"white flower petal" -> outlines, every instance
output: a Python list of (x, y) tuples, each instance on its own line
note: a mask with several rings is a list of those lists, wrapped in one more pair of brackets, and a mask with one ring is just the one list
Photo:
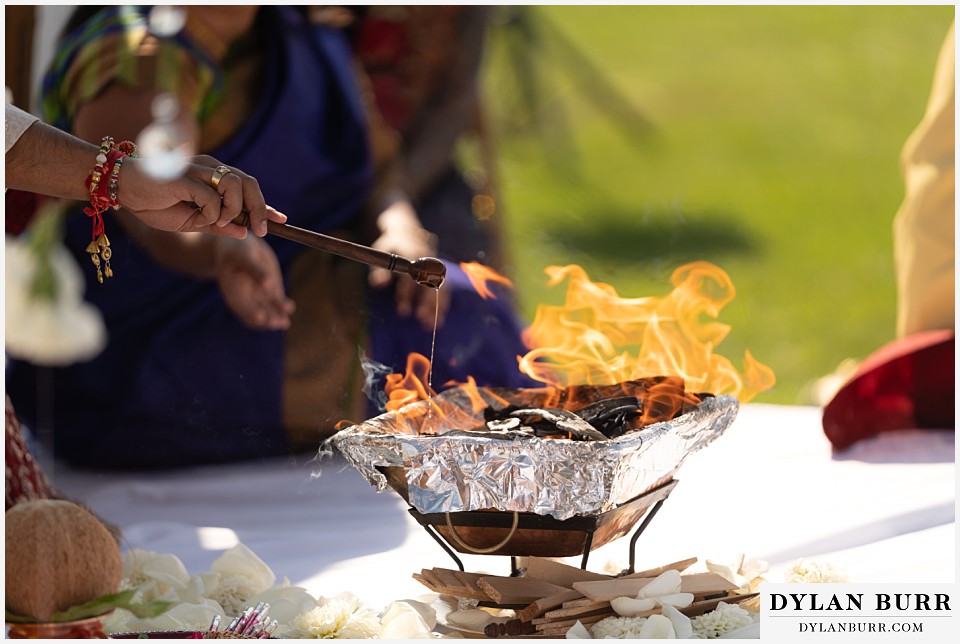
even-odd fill
[(163, 555), (139, 549), (134, 549), (123, 553), (124, 577), (122, 584), (123, 588), (137, 588), (139, 597), (144, 601), (165, 600), (172, 601), (177, 600), (177, 593), (183, 590), (190, 577), (180, 560), (173, 555)]
[(626, 597), (620, 597), (611, 600), (611, 606), (617, 614), (626, 617), (633, 617), (655, 608), (657, 604), (654, 598), (637, 599)]
[(694, 599), (694, 595), (690, 593), (676, 593), (673, 594), (656, 597), (655, 600), (662, 605), (668, 605), (678, 607), (685, 607), (690, 605)]
[(748, 579), (756, 578), (769, 571), (769, 564), (766, 560), (752, 559), (743, 564), (741, 568), (742, 574)]
[(566, 632), (565, 639), (592, 639), (591, 633), (583, 625), (579, 620)]
[(413, 600), (406, 600), (393, 602), (387, 606), (380, 621), (383, 628), (382, 635), (384, 639), (396, 640), (402, 639), (429, 638), (433, 629), (436, 625), (436, 611), (427, 604)]
[(671, 621), (666, 616), (658, 615), (652, 615), (645, 621), (640, 630), (638, 636), (639, 639), (676, 639), (677, 637)]
[(102, 350), (106, 342), (106, 331), (100, 312), (82, 299), (83, 280), (80, 271), (75, 261), (61, 243), (56, 243), (50, 248), (49, 257), (58, 291), (55, 300), (33, 298), (30, 292), (37, 269), (37, 257), (24, 241), (6, 236), (5, 251), (5, 345), (8, 354), (43, 365), (60, 366), (91, 359)]
[(270, 606), (269, 616), (271, 620), (276, 619), (279, 623), (288, 624), (298, 615), (309, 611), (317, 607), (317, 600), (306, 589), (287, 584), (280, 586), (276, 586), (260, 593), (249, 600), (250, 605), (256, 605), (260, 602), (267, 602)]
[(266, 563), (244, 545), (240, 543), (223, 553), (211, 566), (211, 570), (225, 576), (232, 575), (239, 575), (247, 578), (251, 586), (257, 588), (259, 592), (273, 586), (276, 580), (276, 576)]
[(677, 639), (690, 639), (693, 634), (693, 630), (690, 618), (685, 615), (669, 604), (663, 604), (663, 616), (667, 617), (671, 623)]
[(721, 576), (726, 580), (732, 583), (738, 583), (734, 581), (737, 574), (730, 566), (721, 564), (715, 563), (708, 559), (705, 562), (708, 571)]
[(638, 598), (654, 597), (662, 595), (673, 594), (679, 592), (682, 580), (679, 572), (675, 570), (667, 570), (642, 588), (638, 594)]

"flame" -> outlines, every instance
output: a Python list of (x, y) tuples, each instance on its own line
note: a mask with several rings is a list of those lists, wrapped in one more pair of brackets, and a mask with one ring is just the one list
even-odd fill
[(428, 385), (431, 366), (429, 359), (415, 352), (408, 355), (405, 374), (392, 373), (386, 375), (384, 390), (389, 399), (386, 405), (386, 411), (395, 411), (408, 404), (420, 400), (432, 398), (437, 393)]
[(496, 282), (512, 288), (513, 284), (509, 279), (501, 275), (492, 269), (484, 265), (474, 262), (460, 263), (460, 267), (464, 270), (471, 284), (480, 296), (484, 299), (496, 299), (495, 295), (487, 286), (487, 282)]
[(742, 376), (728, 358), (715, 354), (714, 349), (729, 333), (730, 326), (715, 321), (723, 307), (735, 297), (735, 290), (729, 276), (720, 267), (702, 261), (680, 266), (672, 275), (673, 292), (663, 297), (621, 298), (612, 286), (590, 281), (580, 265), (552, 266), (546, 269), (552, 287), (568, 279), (564, 306), (539, 306), (533, 322), (524, 332), (524, 341), (533, 349), (520, 359), (520, 370), (536, 380), (558, 388), (578, 384), (612, 384), (655, 375), (680, 376), (685, 382), (687, 391), (734, 395), (744, 403), (776, 383), (772, 370), (754, 359), (748, 350), (745, 355), (745, 371)]
[[(430, 367), (429, 359), (424, 355), (414, 352), (408, 355), (405, 374), (387, 374), (384, 390), (388, 398), (385, 410), (396, 412), (404, 422), (407, 433), (434, 433), (441, 429), (470, 428), (475, 424), (475, 419), (494, 400), (505, 406), (508, 402), (488, 391), (484, 397), (472, 376), (466, 383), (451, 382), (447, 385), (458, 385), (465, 394), (470, 403), (469, 408), (447, 404), (437, 400), (435, 391), (427, 384)], [(427, 408), (413, 409), (407, 405), (423, 400), (432, 401)]]
[[(613, 397), (636, 394), (645, 400), (643, 412), (634, 422), (637, 427), (674, 417), (678, 411), (701, 400), (692, 393), (730, 394), (744, 403), (775, 384), (774, 372), (745, 352), (743, 374), (729, 360), (713, 351), (729, 333), (730, 326), (716, 321), (721, 310), (735, 297), (735, 290), (728, 274), (716, 266), (700, 260), (677, 268), (671, 278), (674, 291), (663, 297), (622, 298), (611, 285), (591, 281), (582, 267), (575, 265), (547, 267), (550, 287), (568, 280), (564, 305), (558, 306), (539, 305), (533, 322), (524, 332), (524, 343), (533, 349), (517, 359), (520, 371), (548, 386), (549, 398), (542, 406), (576, 410), (600, 397)], [(387, 411), (395, 411), (414, 401), (431, 399), (437, 394), (426, 384), (430, 366), (428, 358), (413, 352), (408, 358), (406, 374), (388, 374), (385, 391), (388, 396)], [(461, 264), (483, 297), (487, 278), (509, 284), (507, 280), (481, 264)], [(435, 403), (428, 411), (449, 427), (463, 426), (452, 416), (469, 410), (442, 410)], [(488, 405), (472, 378), (461, 386), (469, 392), (475, 414)], [(601, 386), (593, 400), (581, 400), (573, 385)], [(475, 417), (464, 426), (468, 429)]]

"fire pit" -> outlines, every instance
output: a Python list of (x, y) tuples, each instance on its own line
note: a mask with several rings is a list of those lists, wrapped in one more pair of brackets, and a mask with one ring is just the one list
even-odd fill
[(677, 483), (673, 477), (686, 456), (714, 441), (733, 421), (740, 405), (736, 397), (683, 392), (683, 379), (657, 376), (606, 386), (583, 385), (519, 390), (459, 386), (340, 431), (331, 440), (342, 454), (379, 492), (391, 487), (411, 506), (410, 513), (462, 565), (451, 551), (518, 556), (585, 556), (593, 549), (626, 535), (641, 517), (648, 515), (633, 542)]

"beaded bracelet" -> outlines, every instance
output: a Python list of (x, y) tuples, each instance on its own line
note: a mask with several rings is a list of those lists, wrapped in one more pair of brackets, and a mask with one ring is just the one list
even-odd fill
[[(92, 218), (92, 239), (86, 250), (96, 268), (98, 282), (102, 284), (104, 276), (112, 278), (113, 272), (110, 263), (112, 252), (104, 227), (103, 214), (108, 209), (119, 210), (120, 206), (117, 198), (119, 174), (125, 156), (136, 156), (136, 145), (129, 141), (124, 141), (115, 146), (113, 137), (105, 136), (101, 141), (94, 168), (88, 176), (86, 183), (90, 194), (90, 206), (84, 208), (84, 213)], [(103, 178), (107, 171), (110, 167), (108, 180), (104, 182)], [(105, 269), (101, 273), (101, 258)]]

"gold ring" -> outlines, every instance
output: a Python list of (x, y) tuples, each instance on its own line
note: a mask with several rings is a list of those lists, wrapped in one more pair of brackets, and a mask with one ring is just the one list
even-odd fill
[(220, 182), (223, 177), (224, 176), (232, 171), (231, 168), (224, 165), (218, 165), (214, 170), (210, 183), (213, 188), (217, 189)]

